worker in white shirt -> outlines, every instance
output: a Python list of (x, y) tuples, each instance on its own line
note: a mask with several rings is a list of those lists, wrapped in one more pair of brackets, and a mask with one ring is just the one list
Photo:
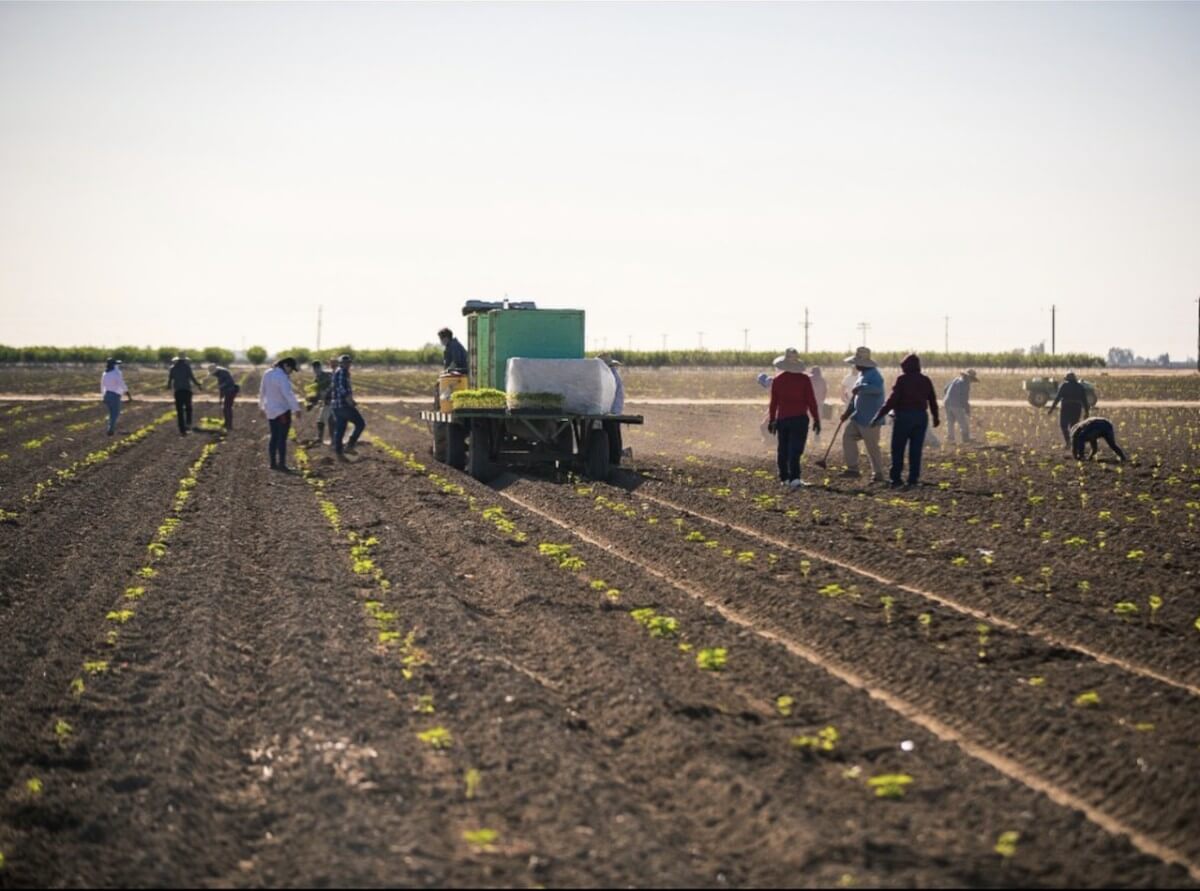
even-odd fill
[(128, 401), (132, 402), (132, 397), (125, 383), (120, 367), (122, 363), (120, 359), (110, 358), (106, 360), (106, 367), (101, 380), (101, 391), (103, 400), (109, 414), (107, 429), (107, 436), (114, 434), (121, 407), (121, 396), (125, 395)]
[(271, 469), (287, 473), (292, 471), (286, 463), (287, 438), (290, 429), (292, 412), (301, 412), (301, 404), (291, 386), (290, 375), (298, 369), (294, 358), (286, 357), (277, 361), (271, 369), (264, 375), (260, 385), (259, 405), (269, 422), (270, 430), (269, 457)]

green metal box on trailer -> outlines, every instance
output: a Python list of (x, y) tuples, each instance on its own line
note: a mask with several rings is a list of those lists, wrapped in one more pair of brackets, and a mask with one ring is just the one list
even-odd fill
[(509, 358), (583, 358), (585, 345), (584, 310), (526, 309), (496, 309), (469, 315), (468, 320), (470, 375), (474, 387), (504, 390), (506, 386), (506, 366)]

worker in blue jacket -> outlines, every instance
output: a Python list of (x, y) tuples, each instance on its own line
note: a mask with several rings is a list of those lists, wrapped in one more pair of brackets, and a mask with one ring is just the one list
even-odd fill
[(444, 371), (449, 372), (457, 371), (464, 374), (468, 373), (469, 367), (468, 353), (464, 346), (453, 335), (452, 331), (448, 328), (443, 328), (437, 333), (444, 349), (443, 356)]

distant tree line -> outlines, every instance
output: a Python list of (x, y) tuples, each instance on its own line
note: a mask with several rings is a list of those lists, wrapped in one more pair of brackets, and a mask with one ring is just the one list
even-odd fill
[[(13, 347), (0, 345), (0, 363), (52, 364), (65, 363), (99, 363), (110, 357), (133, 363), (164, 364), (183, 352), (193, 360), (229, 364), (235, 361), (234, 351), (219, 347), (185, 349), (177, 347), (65, 347), (43, 346)], [(1014, 350), (994, 353), (950, 352), (920, 352), (924, 365), (929, 367), (988, 368), (1093, 368), (1105, 366), (1105, 358), (1084, 354), (1047, 354), (1033, 351)], [(649, 367), (692, 367), (751, 366), (768, 367), (778, 354), (774, 351), (701, 350), (633, 351), (614, 349), (606, 352), (626, 365)], [(357, 349), (344, 345), (317, 350), (307, 347), (295, 347), (277, 352), (275, 357), (290, 356), (304, 364), (317, 357), (327, 361), (343, 353), (351, 354), (357, 364), (396, 367), (441, 365), (442, 347), (429, 344), (418, 349)], [(823, 351), (804, 354), (805, 361), (811, 365), (837, 366), (842, 365), (847, 353)], [(896, 367), (908, 351), (875, 351), (872, 356), (882, 365)], [(257, 366), (271, 356), (264, 347), (252, 346), (246, 350), (246, 359)]]

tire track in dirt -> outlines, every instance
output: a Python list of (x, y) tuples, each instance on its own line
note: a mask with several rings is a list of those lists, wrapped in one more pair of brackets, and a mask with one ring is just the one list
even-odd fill
[(834, 565), (874, 582), (914, 595), (965, 615), (1018, 634), (1040, 639), (1050, 646), (1073, 651), (1101, 663), (1113, 666), (1129, 673), (1183, 690), (1193, 695), (1200, 696), (1200, 686), (1164, 674), (1152, 668), (1093, 648), (1074, 640), (1068, 640), (1041, 626), (1020, 624), (997, 614), (971, 606), (947, 595), (903, 583), (827, 553), (802, 546), (748, 527), (733, 520), (710, 515), (662, 496), (650, 494), (640, 489), (631, 494), (635, 497), (734, 531), (772, 546)]
[[(565, 642), (571, 642), (566, 649), (573, 654), (571, 666), (554, 666), (545, 664), (545, 659), (534, 663), (534, 668), (542, 676), (571, 691), (574, 706), (580, 709), (591, 723), (599, 724), (600, 720), (594, 711), (582, 706), (576, 696), (587, 700), (588, 687), (579, 688), (580, 676), (590, 678), (605, 675), (608, 670), (617, 678), (624, 678), (627, 671), (637, 678), (636, 682), (640, 687), (644, 676), (654, 677), (655, 672), (633, 659), (628, 668), (598, 669), (591, 668), (594, 657), (587, 652), (598, 646), (614, 646), (614, 644), (597, 644), (588, 640), (598, 633), (602, 641), (610, 638), (611, 633), (600, 634), (593, 624), (586, 623), (586, 614), (598, 611), (595, 605), (571, 606), (563, 604), (554, 609), (554, 600), (544, 596), (524, 599), (515, 606), (532, 611), (535, 622), (522, 631), (518, 625), (505, 632), (503, 624), (496, 616), (500, 614), (494, 601), (498, 596), (495, 592), (510, 587), (521, 591), (522, 581), (515, 581), (508, 585), (498, 578), (492, 568), (478, 565), (488, 569), (487, 577), (491, 582), (483, 591), (473, 592), (470, 602), (474, 604), (476, 611), (485, 610), (489, 627), (496, 629), (493, 633), (497, 640), (503, 640), (506, 647), (521, 647), (520, 635), (525, 634), (529, 640), (525, 645), (533, 650), (521, 659), (536, 660), (535, 652), (549, 650), (546, 644), (539, 645), (537, 641), (545, 634), (550, 641), (556, 635)], [(810, 717), (810, 720), (828, 720), (828, 702), (831, 694), (836, 701), (843, 695), (838, 688), (829, 689), (829, 683), (821, 683), (821, 672), (806, 663), (801, 663), (783, 648), (765, 640), (752, 638), (743, 628), (743, 633), (739, 633), (737, 650), (740, 667), (743, 659), (754, 664), (759, 670), (751, 673), (757, 676), (757, 683), (761, 683), (764, 677), (775, 677), (775, 684), (779, 684), (782, 677), (796, 676), (798, 672), (809, 671), (815, 677), (806, 677), (803, 682), (794, 677), (791, 682), (783, 684), (785, 689), (820, 690), (820, 701), (824, 702), (825, 717)], [(673, 588), (658, 584), (659, 590), (654, 591), (653, 598), (648, 601), (662, 609), (670, 608), (673, 615), (677, 615), (686, 627), (700, 627), (713, 621), (713, 612), (702, 604), (698, 607), (693, 597), (687, 596), (680, 597), (678, 592), (672, 597)], [(838, 813), (838, 806), (829, 803), (837, 800), (839, 804), (847, 798), (843, 786), (842, 789), (831, 789), (822, 794), (817, 793), (817, 800), (809, 803), (810, 813), (821, 813), (830, 820), (830, 825), (842, 825)], [(861, 714), (881, 711), (888, 716), (884, 721), (906, 726), (906, 730), (892, 730), (893, 734), (911, 734), (913, 726), (893, 712), (877, 706), (867, 707), (864, 703), (839, 708), (838, 713), (847, 713)], [(441, 470), (473, 496), (497, 498), (496, 494), (459, 474)], [(691, 733), (681, 726), (672, 725), (670, 729), (661, 732), (667, 738), (679, 738), (681, 748), (690, 753), (692, 749), (686, 743)], [(918, 847), (924, 851), (928, 845), (931, 852), (929, 856), (938, 857), (934, 851), (945, 850), (947, 830), (941, 833), (934, 832), (937, 842), (930, 842), (926, 838)], [(634, 567), (634, 574), (617, 568), (619, 574), (634, 576), (641, 579), (642, 586), (655, 587), (654, 576), (643, 572), (642, 567)], [(429, 512), (420, 512), (411, 507), (403, 507), (403, 514), (414, 525), (431, 524), (422, 514)], [(757, 662), (757, 651), (770, 651), (774, 647), (779, 649), (779, 657), (770, 662), (770, 668)], [(380, 492), (380, 497), (384, 497), (389, 487), (372, 475), (371, 483), (364, 483), (367, 489)], [(1054, 824), (1062, 819), (1063, 812), (1046, 801), (1045, 806), (1056, 812), (1056, 817), (1044, 816), (1042, 825)], [(965, 850), (952, 855), (946, 854), (950, 862), (970, 862), (972, 855)], [(567, 623), (581, 623), (581, 639), (576, 640), (563, 625)], [(941, 764), (935, 772), (940, 776), (954, 775), (960, 768)], [(517, 572), (520, 580), (528, 579), (530, 575), (534, 575), (526, 565), (519, 569), (515, 567), (511, 572)], [(599, 716), (616, 725), (629, 724), (629, 720), (613, 720), (613, 715), (601, 711)], [(928, 752), (931, 747), (937, 749), (937, 743), (928, 742), (923, 735), (916, 745)], [(972, 764), (955, 746), (947, 746), (950, 752), (967, 764)], [(372, 462), (364, 461), (348, 473), (365, 473)], [(426, 545), (434, 554), (444, 558), (449, 551), (438, 551), (435, 544)], [(893, 864), (883, 871), (894, 878), (898, 865)], [(435, 502), (444, 497), (431, 492), (426, 499)], [(757, 699), (769, 698), (773, 695), (759, 689)], [(703, 683), (702, 676), (691, 681), (692, 687), (699, 687)], [(845, 846), (834, 842), (829, 846), (845, 853)], [(436, 525), (431, 533), (435, 543), (441, 526)], [(953, 817), (954, 807), (943, 801), (943, 806)], [(473, 533), (466, 537), (478, 543), (478, 533)], [(895, 745), (894, 741), (890, 747), (885, 742), (882, 751), (886, 752)], [(556, 594), (555, 599), (566, 596), (566, 589)], [(881, 826), (872, 826), (872, 832), (881, 833)], [(1095, 829), (1091, 829), (1099, 837), (1109, 838)], [(624, 623), (625, 618), (611, 618), (615, 622)], [(816, 714), (821, 714), (822, 705), (816, 705)], [(665, 800), (670, 800), (671, 794), (664, 790)], [(605, 567), (602, 571), (607, 577), (611, 570)], [(671, 702), (672, 695), (660, 694)], [(764, 744), (761, 737), (757, 744), (761, 748)], [(815, 779), (808, 777), (808, 783), (816, 783)], [(538, 630), (545, 624), (550, 630)], [(628, 654), (622, 653), (622, 659), (629, 659)], [(419, 442), (414, 438), (409, 436), (409, 442)], [(804, 793), (797, 796), (799, 800), (804, 800)], [(547, 584), (540, 584), (541, 590), (545, 590)], [(535, 579), (525, 584), (537, 584)], [(683, 806), (673, 806), (675, 812)], [(948, 830), (949, 835), (954, 835), (955, 830)], [(663, 682), (656, 680), (656, 688)], [(464, 543), (463, 548), (469, 552), (468, 546)], [(637, 586), (638, 582), (634, 581), (629, 584)], [(715, 847), (720, 849), (720, 843), (716, 842)], [(659, 603), (660, 596), (666, 603)], [(522, 527), (526, 526), (526, 521), (522, 520)], [(927, 871), (924, 880), (929, 881)], [(435, 514), (438, 509), (430, 507)], [(653, 580), (647, 586), (647, 579)], [(725, 623), (718, 621), (718, 627)], [(630, 605), (640, 605), (636, 601)], [(666, 645), (668, 653), (671, 645)], [(776, 694), (780, 686), (775, 686)], [(959, 877), (959, 881), (969, 880)], [(886, 837), (885, 831), (880, 837)], [(852, 736), (859, 735), (852, 731)], [(629, 628), (634, 628), (630, 622)], [(750, 653), (756, 653), (751, 658)]]
[(730, 621), (769, 641), (782, 645), (795, 655), (820, 668), (839, 680), (861, 690), (940, 739), (958, 745), (965, 753), (1064, 807), (1084, 813), (1090, 821), (1111, 834), (1125, 837), (1142, 852), (1167, 862), (1183, 866), (1195, 881), (1200, 881), (1200, 862), (1141, 831), (1019, 762), (973, 739), (912, 702), (890, 692), (842, 663), (807, 646), (780, 630), (766, 627), (719, 602), (714, 593), (692, 585), (686, 585), (610, 541), (579, 530), (577, 526), (505, 491), (500, 495), (522, 509), (540, 516), (582, 540), (633, 564), (695, 598)]

